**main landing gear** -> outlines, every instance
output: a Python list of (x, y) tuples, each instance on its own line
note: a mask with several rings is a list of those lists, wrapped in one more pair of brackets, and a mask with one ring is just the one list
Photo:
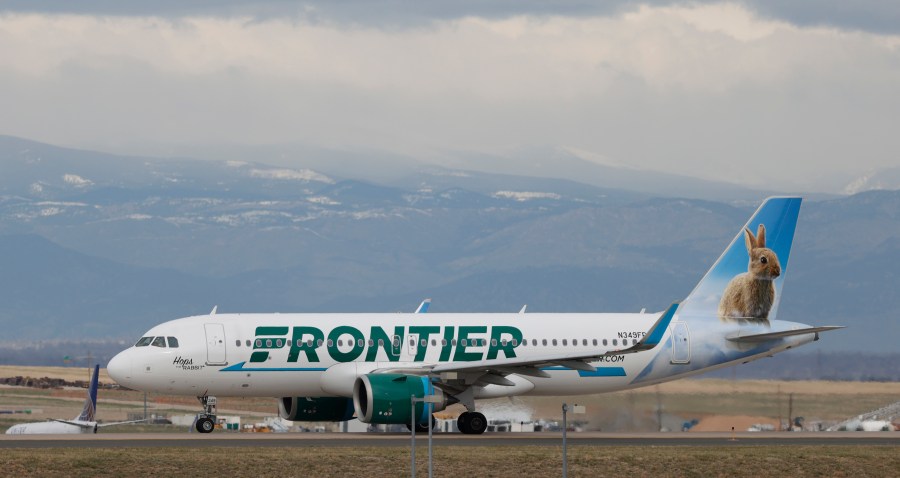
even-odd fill
[(202, 413), (198, 414), (195, 426), (196, 431), (200, 433), (210, 433), (214, 430), (216, 421), (216, 397), (212, 396), (203, 396), (198, 397), (204, 409)]
[(487, 428), (487, 421), (484, 415), (478, 412), (471, 412), (465, 411), (457, 419), (458, 428), (462, 434), (474, 434), (476, 435), (484, 433)]

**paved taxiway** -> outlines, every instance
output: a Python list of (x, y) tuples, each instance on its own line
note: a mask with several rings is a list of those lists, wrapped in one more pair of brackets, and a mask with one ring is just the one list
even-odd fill
[[(186, 447), (197, 448), (220, 447), (408, 447), (410, 440), (408, 434), (330, 433), (326, 434), (316, 433), (257, 434), (218, 432), (208, 435), (184, 433), (122, 433), (67, 435), (0, 435), (0, 448), (109, 448)], [(697, 447), (722, 446), (802, 445), (807, 446), (827, 445), (858, 446), (900, 446), (900, 432), (879, 432), (789, 433), (737, 433), (732, 440), (732, 433), (661, 433), (629, 434), (588, 432), (568, 434), (568, 441), (573, 446), (693, 446)], [(464, 436), (457, 434), (435, 434), (434, 439), (435, 446), (559, 446), (561, 441), (561, 433), (504, 433), (475, 436)], [(427, 440), (427, 435), (417, 435), (420, 443)]]

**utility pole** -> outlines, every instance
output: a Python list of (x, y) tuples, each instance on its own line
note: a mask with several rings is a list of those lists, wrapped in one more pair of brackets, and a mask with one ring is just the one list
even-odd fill
[(778, 431), (783, 431), (782, 420), (781, 401), (780, 403), (781, 398), (781, 394), (780, 383), (777, 387), (777, 395), (776, 402), (778, 410)]
[(567, 478), (567, 417), (568, 405), (565, 403), (563, 403), (562, 408), (562, 415), (563, 419), (562, 422), (563, 426), (562, 439), (562, 474), (563, 478)]
[[(562, 447), (563, 461), (562, 474), (563, 478), (567, 478), (567, 413), (570, 409), (566, 403), (562, 403), (563, 421)], [(575, 404), (571, 409), (574, 414), (584, 414), (586, 410), (586, 407)]]
[(792, 432), (793, 426), (793, 393), (789, 393), (788, 419), (788, 430)]
[(432, 441), (433, 436), (432, 431), (432, 424), (433, 418), (432, 416), (434, 403), (440, 403), (440, 398), (434, 395), (430, 395), (417, 399), (415, 395), (411, 395), (411, 419), (410, 423), (411, 431), (411, 477), (415, 478), (416, 474), (416, 449), (415, 445), (416, 415), (416, 403), (420, 403), (427, 404), (428, 408), (428, 412), (427, 416), (428, 422), (428, 477), (432, 478), (433, 468)]
[(658, 431), (663, 431), (662, 420), (662, 415), (661, 392), (658, 384), (656, 387), (657, 409), (657, 413)]

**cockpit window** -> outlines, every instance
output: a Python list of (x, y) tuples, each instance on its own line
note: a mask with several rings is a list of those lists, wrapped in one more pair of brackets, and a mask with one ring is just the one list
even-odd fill
[(168, 338), (167, 336), (168, 344), (169, 348), (178, 348), (179, 344), (177, 338), (170, 336)]
[(134, 345), (137, 347), (141, 347), (148, 346), (153, 341), (153, 337), (143, 337)]
[(152, 346), (161, 347), (166, 347), (165, 338), (165, 337), (155, 337), (151, 344)]

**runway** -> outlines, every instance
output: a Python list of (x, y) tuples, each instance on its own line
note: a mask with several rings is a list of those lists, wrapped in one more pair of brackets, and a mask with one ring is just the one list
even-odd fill
[[(410, 447), (410, 436), (405, 434), (343, 433), (272, 433), (258, 434), (221, 432), (207, 435), (192, 433), (125, 433), (62, 435), (0, 435), (0, 448), (155, 448), (269, 447)], [(569, 446), (675, 446), (698, 447), (735, 447), (780, 445), (789, 446), (900, 446), (900, 432), (799, 432), (729, 433), (645, 433), (641, 434), (580, 432), (567, 434)], [(478, 436), (465, 436), (458, 434), (434, 434), (434, 446), (461, 446), (484, 447), (511, 446), (561, 446), (561, 433), (497, 433)], [(424, 444), (428, 435), (417, 435), (417, 443)]]

